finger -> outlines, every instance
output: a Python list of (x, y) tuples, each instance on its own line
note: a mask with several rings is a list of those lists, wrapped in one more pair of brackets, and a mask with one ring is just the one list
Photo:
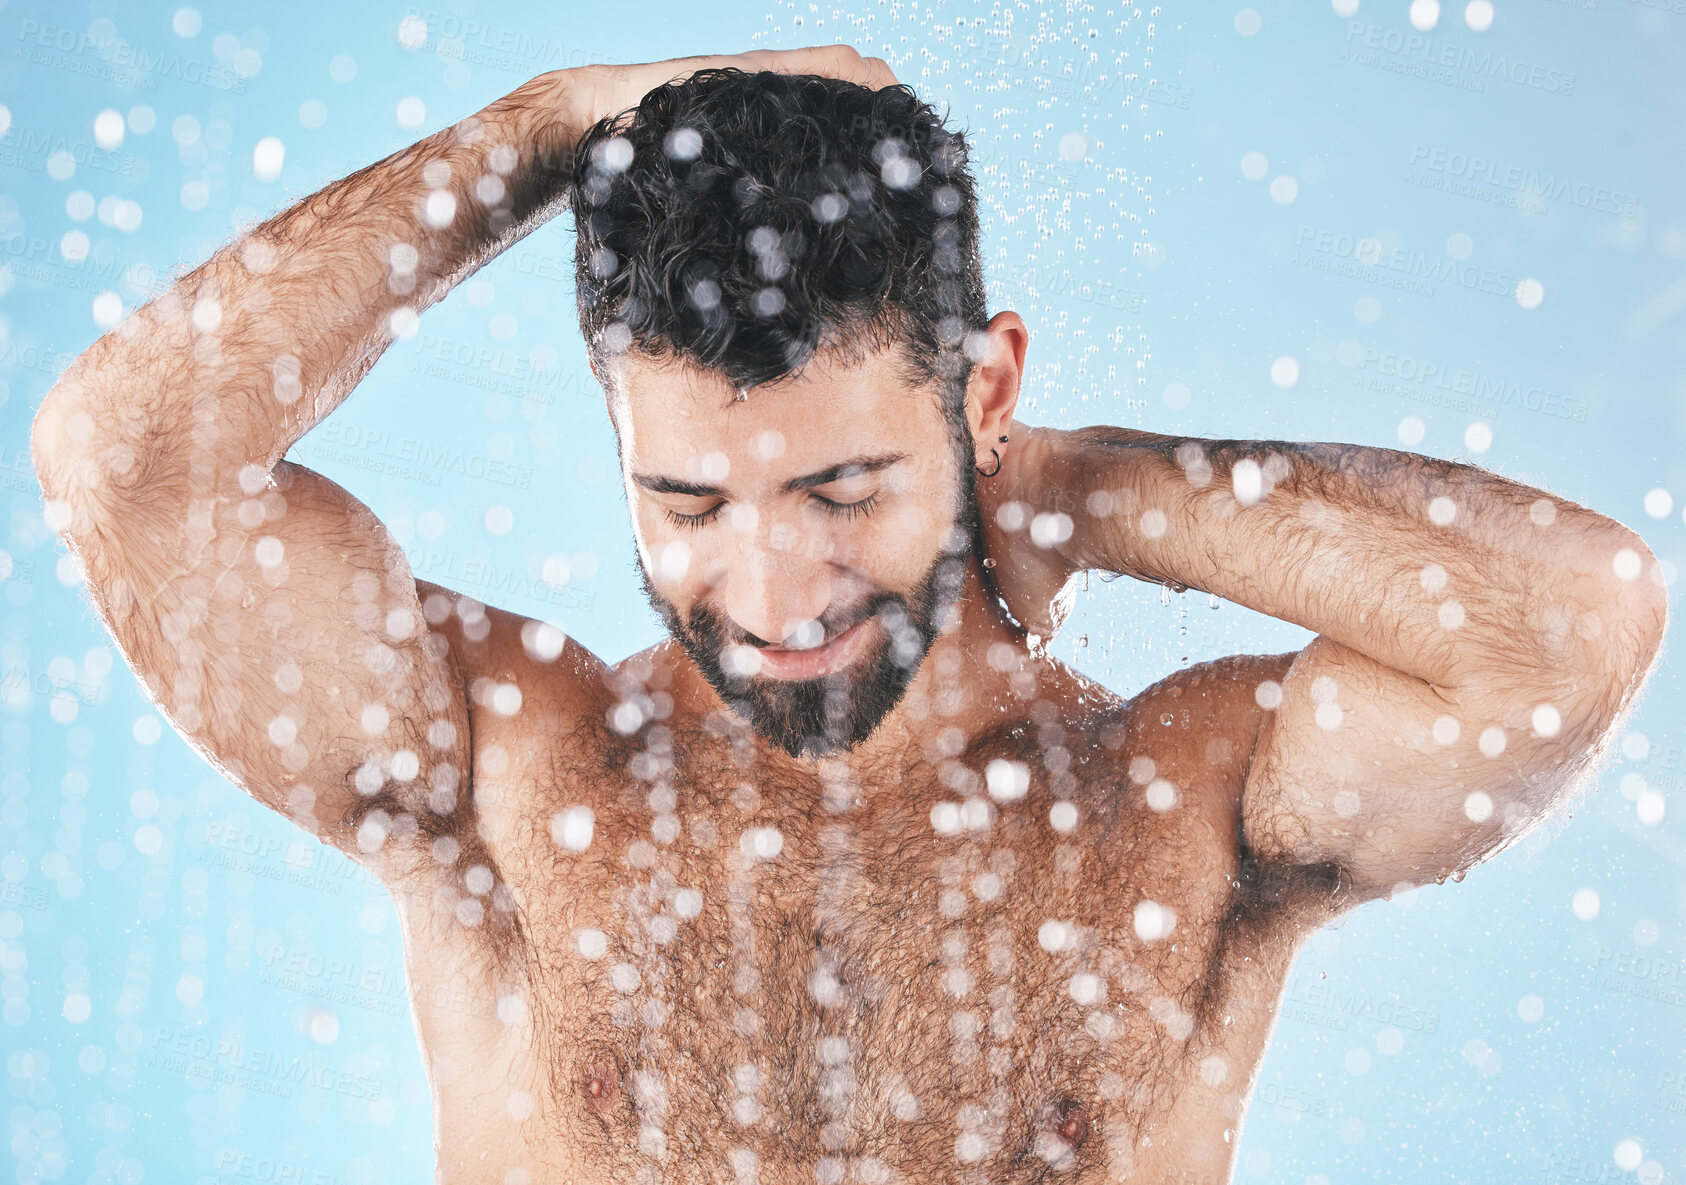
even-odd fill
[(806, 73), (838, 78), (875, 89), (898, 84), (894, 73), (882, 59), (864, 57), (848, 44), (775, 51), (754, 51), (743, 56), (757, 63), (760, 68), (786, 73)]
[(783, 73), (802, 73), (836, 77), (858, 74), (861, 68), (860, 55), (847, 45), (803, 47), (798, 49), (753, 51), (739, 56), (760, 68)]
[(867, 84), (877, 89), (899, 85), (899, 80), (890, 66), (883, 58), (871, 57), (864, 59), (871, 81)]

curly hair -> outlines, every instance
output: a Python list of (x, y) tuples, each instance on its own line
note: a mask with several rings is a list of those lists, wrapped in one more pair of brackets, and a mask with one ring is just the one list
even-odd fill
[(857, 361), (865, 350), (897, 346), (904, 376), (912, 383), (943, 382), (945, 410), (954, 415), (971, 368), (967, 341), (987, 320), (974, 189), (964, 139), (904, 85), (877, 90), (822, 76), (710, 69), (650, 91), (636, 107), (596, 122), (577, 143), (570, 200), (576, 223), (576, 293), (581, 329), (594, 363), (631, 350), (655, 359), (682, 359), (723, 375), (739, 390), (796, 374), (819, 350)]

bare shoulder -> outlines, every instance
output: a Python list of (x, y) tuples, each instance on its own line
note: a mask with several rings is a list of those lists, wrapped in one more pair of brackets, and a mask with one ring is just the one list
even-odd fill
[(445, 639), (463, 681), (472, 732), (472, 778), (477, 819), (482, 833), (495, 842), (516, 818), (542, 798), (558, 767), (588, 761), (602, 747), (605, 718), (614, 704), (612, 667), (557, 625), (498, 609), (444, 588), (418, 581), (423, 611), (430, 628)]
[(424, 615), (431, 630), (446, 640), (456, 667), (462, 674), (476, 731), (501, 719), (523, 721), (523, 732), (542, 731), (547, 722), (568, 721), (600, 704), (607, 692), (608, 665), (560, 626), (489, 606), (471, 597), (418, 579), (417, 587)]
[(522, 906), (532, 844), (518, 841), (546, 828), (544, 801), (557, 753), (592, 747), (593, 722), (602, 722), (606, 665), (558, 626), (488, 606), (473, 598), (418, 579), (417, 592), (430, 635), (444, 648), (467, 708), (469, 769), (463, 785), (427, 788), (429, 810), (417, 813), (428, 820), (450, 818), (451, 826), (423, 827), (421, 840), (385, 869), (390, 886), (406, 899), (406, 925), (430, 948), (494, 955), (490, 967), (520, 956)]
[(1239, 912), (1297, 929), (1326, 922), (1331, 910), (1330, 870), (1314, 867), (1279, 868), (1259, 863), (1247, 846), (1243, 823), (1248, 776), (1260, 739), (1272, 719), (1282, 682), (1298, 653), (1271, 655), (1233, 655), (1176, 671), (1103, 713), (1095, 734), (1120, 771), (1128, 793), (1142, 794), (1150, 807), (1177, 811), (1207, 840), (1200, 847), (1233, 870)]
[(1118, 723), (1134, 746), (1153, 751), (1165, 777), (1183, 776), (1189, 785), (1227, 786), (1236, 796), (1236, 808), (1257, 735), (1269, 713), (1271, 685), (1278, 686), (1296, 655), (1289, 653), (1278, 655), (1233, 655), (1176, 671), (1143, 690), (1118, 708)]

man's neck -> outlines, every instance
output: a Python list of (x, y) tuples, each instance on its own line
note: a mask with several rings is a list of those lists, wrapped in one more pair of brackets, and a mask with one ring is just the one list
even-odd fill
[[(1010, 671), (1002, 671), (989, 661), (991, 647), (1006, 644), (1018, 658), (1026, 655), (1025, 633), (1008, 616), (986, 585), (977, 554), (969, 560), (960, 596), (951, 608), (936, 639), (900, 702), (865, 741), (847, 753), (821, 760), (852, 773), (882, 768), (918, 755), (928, 746), (934, 733), (948, 727), (958, 727), (970, 736), (976, 725), (999, 716), (1002, 705), (1019, 703), (1011, 691)], [(965, 699), (958, 712), (944, 712), (951, 688), (964, 688)]]

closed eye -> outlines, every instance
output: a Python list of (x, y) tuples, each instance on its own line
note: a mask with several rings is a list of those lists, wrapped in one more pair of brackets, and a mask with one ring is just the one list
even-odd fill
[(879, 493), (875, 492), (865, 498), (852, 502), (839, 502), (813, 494), (809, 496), (829, 514), (850, 519), (863, 515), (870, 514), (879, 501)]
[[(880, 495), (877, 491), (865, 498), (850, 502), (840, 502), (810, 493), (809, 498), (827, 514), (852, 520), (863, 515), (870, 514), (878, 503)], [(707, 510), (697, 514), (686, 514), (664, 507), (663, 512), (670, 522), (682, 528), (695, 530), (715, 520), (724, 507), (725, 502), (719, 502)]]
[(724, 505), (722, 501), (708, 510), (699, 514), (683, 514), (664, 507), (663, 511), (667, 518), (676, 525), (688, 529), (696, 529), (717, 518)]

